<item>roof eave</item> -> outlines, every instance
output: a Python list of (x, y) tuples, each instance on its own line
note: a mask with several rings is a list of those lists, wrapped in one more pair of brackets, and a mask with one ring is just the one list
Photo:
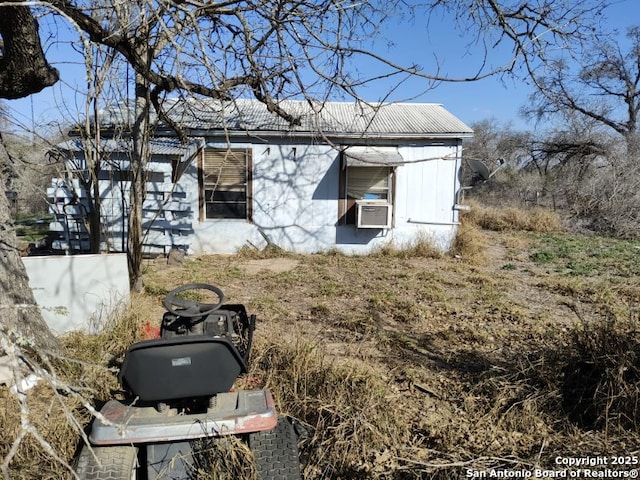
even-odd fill
[(275, 130), (249, 130), (195, 129), (189, 131), (189, 136), (206, 137), (210, 137), (214, 136), (219, 137), (237, 138), (241, 137), (248, 138), (318, 138), (325, 137), (330, 139), (349, 140), (420, 140), (445, 139), (456, 139), (473, 138), (474, 132), (445, 132), (423, 133), (397, 133), (375, 132), (350, 133), (330, 132), (293, 131)]

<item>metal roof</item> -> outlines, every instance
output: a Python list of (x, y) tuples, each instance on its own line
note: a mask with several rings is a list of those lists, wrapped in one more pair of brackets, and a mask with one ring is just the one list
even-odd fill
[[(314, 102), (287, 100), (277, 103), (283, 110), (298, 119), (298, 125), (292, 125), (284, 119), (269, 111), (266, 105), (254, 99), (238, 99), (231, 101), (192, 98), (187, 100), (165, 100), (164, 106), (171, 120), (186, 129), (199, 132), (221, 131), (230, 133), (245, 132), (298, 135), (303, 134), (337, 136), (380, 137), (443, 137), (456, 138), (472, 136), (473, 130), (444, 108), (441, 104), (429, 103), (387, 103), (371, 104), (360, 102)], [(112, 109), (101, 113), (102, 126), (114, 126), (127, 117), (127, 109)]]
[[(193, 139), (186, 145), (181, 145), (179, 138), (167, 137), (159, 137), (151, 139), (150, 143), (152, 155), (157, 155), (178, 156), (189, 155), (197, 150), (202, 143), (202, 139)], [(108, 138), (100, 140), (100, 150), (105, 153), (122, 152), (133, 151), (133, 143), (131, 139), (123, 138), (112, 139)], [(76, 152), (83, 152), (86, 147), (90, 148), (96, 143), (91, 139), (83, 140), (79, 138), (75, 138), (59, 143), (55, 146), (59, 151)]]

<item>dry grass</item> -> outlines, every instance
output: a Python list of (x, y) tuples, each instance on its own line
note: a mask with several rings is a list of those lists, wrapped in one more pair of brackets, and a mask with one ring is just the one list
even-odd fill
[(562, 390), (565, 410), (574, 423), (586, 429), (601, 429), (614, 433), (627, 430), (637, 430), (640, 425), (640, 413), (638, 407), (640, 403), (640, 325), (635, 320), (620, 320), (610, 316), (606, 318), (584, 322), (572, 332), (572, 351), (563, 369), (564, 375)]
[(264, 386), (274, 392), (279, 403), (289, 415), (302, 421), (308, 430), (303, 447), (304, 461), (308, 478), (333, 478), (336, 474), (344, 478), (370, 478), (376, 471), (389, 466), (381, 465), (379, 459), (387, 452), (396, 452), (399, 447), (410, 441), (410, 434), (403, 426), (406, 419), (396, 410), (389, 408), (394, 402), (394, 394), (383, 377), (366, 365), (333, 359), (321, 345), (297, 337), (288, 341), (275, 343), (263, 340), (258, 343), (251, 373), (263, 379)]
[(397, 245), (391, 242), (377, 248), (369, 255), (375, 256), (390, 257), (405, 259), (408, 258), (439, 258), (443, 256), (442, 248), (438, 246), (436, 241), (427, 234), (423, 232), (417, 236), (416, 239), (403, 245)]
[(258, 475), (252, 460), (251, 450), (243, 440), (234, 436), (228, 436), (217, 439), (203, 439), (195, 442), (193, 448), (197, 453), (193, 456), (194, 463), (193, 480), (207, 480), (211, 479), (222, 480), (258, 480)]
[[(38, 385), (32, 389), (28, 399), (29, 423), (62, 459), (71, 459), (77, 446), (79, 435), (78, 426), (68, 419), (71, 412), (80, 425), (87, 423), (91, 417), (80, 408), (80, 402), (67, 398), (45, 385)], [(11, 478), (29, 480), (37, 478), (51, 480), (71, 477), (68, 469), (62, 464), (53, 460), (50, 452), (46, 451), (33, 435), (29, 435), (21, 442), (11, 465)], [(16, 398), (4, 385), (0, 390), (0, 401), (2, 406), (0, 410), (0, 455), (4, 458), (13, 444), (23, 426), (22, 419), (18, 413), (21, 410)]]
[[(640, 278), (636, 244), (599, 238), (540, 233), (544, 228), (497, 232), (484, 230), (465, 216), (453, 252), (463, 260), (431, 254), (429, 245), (351, 257), (332, 252), (314, 255), (283, 255), (272, 252), (258, 271), (247, 266), (264, 257), (248, 254), (190, 259), (179, 267), (153, 264), (145, 275), (146, 293), (136, 296), (131, 309), (99, 336), (74, 335), (65, 339), (66, 353), (77, 361), (63, 360), (56, 364), (66, 379), (96, 405), (109, 398), (116, 384), (113, 370), (127, 345), (141, 337), (145, 322), (159, 323), (162, 312), (159, 299), (171, 288), (191, 280), (219, 284), (232, 302), (245, 303), (249, 312), (258, 313), (258, 328), (248, 376), (237, 385), (266, 386), (275, 392), (279, 409), (297, 420), (305, 479), (378, 479), (460, 478), (468, 468), (530, 469), (535, 465), (555, 469), (555, 456), (637, 455), (640, 396), (640, 343), (636, 309)], [(78, 430), (63, 420), (71, 411), (82, 426), (89, 418), (74, 398), (58, 395), (43, 385), (29, 393), (35, 417), (44, 419), (38, 427), (65, 459), (71, 459), (78, 440)], [(199, 478), (220, 478), (209, 474), (212, 468), (229, 472), (229, 478), (250, 478), (252, 471), (243, 442), (204, 445), (209, 454), (199, 465)], [(68, 478), (66, 471), (35, 443), (26, 443), (11, 467), (17, 478), (32, 478), (40, 472), (51, 472), (49, 478)], [(0, 450), (5, 454), (21, 423), (7, 389), (2, 388)]]
[(488, 258), (486, 237), (478, 226), (472, 222), (467, 221), (466, 218), (459, 226), (450, 253), (455, 257), (460, 258), (467, 263), (474, 264), (482, 264), (486, 262)]
[(496, 231), (527, 231), (540, 233), (562, 231), (562, 222), (560, 216), (556, 213), (547, 209), (538, 207), (526, 209), (511, 207), (502, 208), (490, 207), (471, 201), (473, 202), (469, 202), (470, 210), (462, 214), (463, 221), (472, 223), (484, 229)]
[(291, 255), (286, 251), (274, 244), (269, 244), (265, 248), (261, 250), (255, 247), (248, 245), (242, 247), (235, 253), (238, 257), (246, 259), (263, 259), (280, 258), (285, 257)]

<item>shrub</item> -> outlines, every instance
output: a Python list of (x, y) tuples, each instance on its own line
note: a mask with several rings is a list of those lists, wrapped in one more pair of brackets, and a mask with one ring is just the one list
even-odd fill
[(635, 322), (617, 320), (613, 318), (602, 320), (585, 322), (573, 332), (572, 350), (564, 369), (563, 396), (565, 409), (571, 420), (583, 428), (618, 429), (636, 429), (640, 424), (640, 412), (638, 408), (640, 401), (640, 340), (638, 326)]
[(486, 241), (485, 237), (479, 228), (473, 223), (465, 221), (459, 225), (450, 253), (455, 256), (460, 258), (466, 262), (474, 264), (480, 264), (485, 262), (487, 258), (486, 251)]

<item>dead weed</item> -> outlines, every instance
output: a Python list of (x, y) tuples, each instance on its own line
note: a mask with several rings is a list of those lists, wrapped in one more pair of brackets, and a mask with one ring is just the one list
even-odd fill
[(470, 210), (461, 214), (464, 223), (466, 221), (488, 230), (501, 231), (528, 231), (540, 233), (560, 231), (563, 230), (560, 216), (556, 213), (545, 208), (539, 207), (524, 209), (513, 207), (501, 208), (486, 206), (476, 202), (469, 202)]

